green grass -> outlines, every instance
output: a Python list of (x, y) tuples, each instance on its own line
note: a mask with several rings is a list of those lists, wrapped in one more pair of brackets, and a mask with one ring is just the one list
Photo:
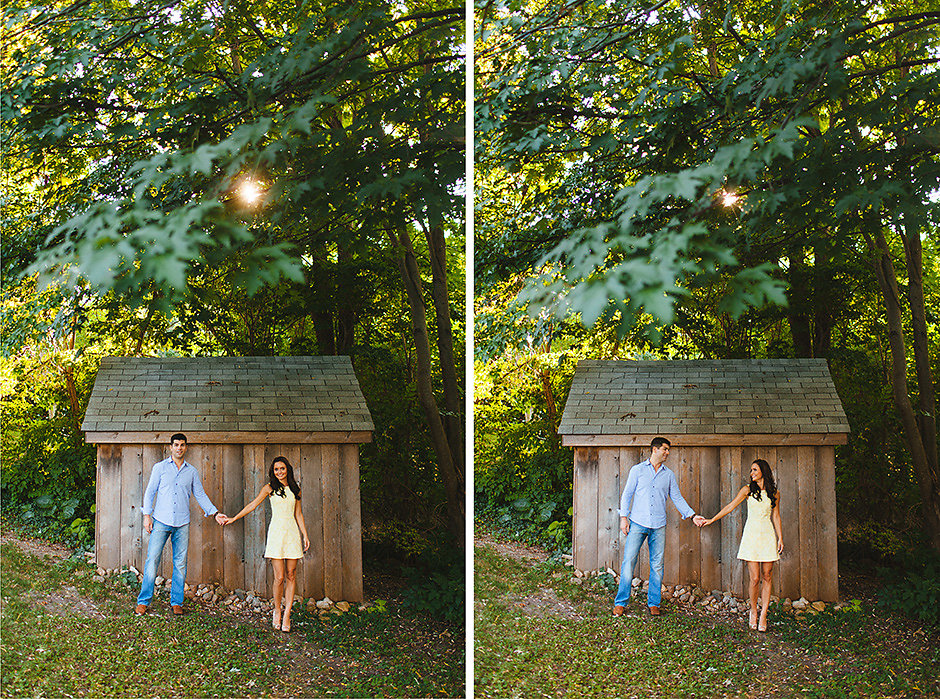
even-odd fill
[[(886, 615), (865, 604), (855, 611), (826, 612), (800, 621), (782, 613), (770, 614), (771, 632), (758, 635), (741, 623), (719, 619), (668, 605), (666, 614), (655, 620), (644, 614), (643, 606), (632, 601), (628, 615), (617, 619), (611, 616), (612, 595), (600, 585), (573, 586), (561, 567), (546, 564), (522, 565), (483, 545), (475, 550), (475, 697), (622, 696), (669, 696), (696, 697), (761, 695), (855, 697), (940, 694), (940, 639), (910, 621)], [(540, 606), (529, 602), (535, 598), (569, 600), (575, 614), (532, 612)]]
[(295, 611), (292, 634), (284, 634), (215, 609), (187, 603), (191, 613), (177, 619), (168, 614), (167, 600), (159, 597), (150, 614), (136, 618), (132, 612), (137, 586), (118, 581), (94, 582), (94, 569), (80, 561), (44, 559), (25, 553), (10, 543), (0, 547), (2, 611), (2, 661), (0, 697), (130, 696), (193, 697), (234, 696), (462, 696), (464, 692), (464, 643), (446, 627), (418, 615), (405, 615), (390, 604), (388, 612), (353, 612), (324, 619)]

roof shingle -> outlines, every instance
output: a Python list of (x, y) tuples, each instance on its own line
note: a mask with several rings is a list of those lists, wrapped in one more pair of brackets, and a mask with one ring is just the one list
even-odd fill
[(581, 360), (576, 369), (558, 432), (563, 435), (605, 434), (616, 435), (667, 433), (680, 434), (708, 434), (849, 433), (849, 426), (824, 359), (763, 359), (754, 360), (615, 361), (611, 360)]
[(349, 358), (345, 356), (316, 356), (312, 357), (203, 357), (169, 358), (108, 357), (102, 359), (81, 429), (87, 432), (121, 431), (132, 432), (167, 431), (258, 431), (265, 432), (372, 431), (374, 426)]

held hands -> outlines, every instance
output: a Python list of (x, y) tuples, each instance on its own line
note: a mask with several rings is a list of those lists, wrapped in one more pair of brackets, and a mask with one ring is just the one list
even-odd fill
[(710, 524), (710, 521), (705, 519), (702, 515), (694, 515), (693, 522), (697, 527), (701, 527), (707, 524)]
[(230, 518), (220, 512), (215, 514), (215, 519), (219, 525), (224, 525), (230, 523)]

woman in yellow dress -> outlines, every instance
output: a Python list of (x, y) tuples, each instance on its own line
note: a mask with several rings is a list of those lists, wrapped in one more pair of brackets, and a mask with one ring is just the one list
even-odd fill
[[(274, 570), (272, 626), (286, 632), (291, 628), (290, 617), (295, 587), (295, 574), (297, 562), (309, 548), (309, 541), (301, 507), (301, 491), (294, 477), (292, 466), (285, 457), (279, 456), (272, 461), (269, 472), (269, 482), (264, 485), (256, 498), (233, 517), (226, 518), (224, 524), (230, 524), (256, 509), (269, 496), (272, 514), (269, 526), (264, 557), (270, 559)], [(283, 596), (283, 617), (281, 611), (282, 592)], [(301, 549), (301, 534), (304, 542)]]
[[(769, 463), (762, 459), (757, 459), (751, 464), (749, 485), (741, 488), (735, 498), (711, 519), (706, 520), (703, 526), (707, 526), (727, 515), (746, 499), (748, 500), (747, 517), (740, 544), (737, 558), (747, 561), (750, 578), (749, 592), (750, 600), (750, 628), (767, 631), (766, 616), (770, 601), (774, 561), (779, 560), (783, 547), (780, 507), (780, 495), (777, 490)], [(762, 603), (758, 620), (758, 587), (762, 581), (760, 595)]]

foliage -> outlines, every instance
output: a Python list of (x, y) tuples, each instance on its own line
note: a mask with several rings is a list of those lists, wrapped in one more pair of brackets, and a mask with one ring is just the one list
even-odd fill
[[(478, 482), (514, 497), (513, 485), (535, 477), (534, 461), (512, 443), (502, 453), (485, 439), (521, 423), (503, 395), (538, 396), (539, 379), (533, 371), (525, 381), (506, 370), (545, 363), (553, 374), (568, 371), (545, 357), (618, 359), (826, 357), (851, 426), (849, 444), (835, 452), (840, 537), (864, 539), (853, 532), (897, 532), (898, 542), (880, 541), (886, 547), (922, 542), (926, 516), (917, 507), (937, 482), (918, 474), (894, 395), (925, 395), (940, 360), (937, 194), (940, 171), (936, 143), (940, 74), (936, 69), (936, 13), (907, 3), (859, 7), (853, 3), (757, 2), (690, 7), (674, 3), (478, 4), (476, 16), (476, 261), (477, 374), (488, 384), (476, 399)], [(918, 328), (907, 311), (918, 304), (903, 298), (901, 328), (890, 326), (875, 271), (877, 232), (883, 233), (902, 297), (914, 289), (919, 264), (908, 263), (915, 241), (921, 246), (927, 328)], [(901, 333), (926, 345), (929, 366), (914, 367), (913, 342), (907, 346), (908, 384), (893, 388), (889, 341)], [(917, 406), (927, 435), (931, 421), (926, 406)]]
[[(561, 446), (556, 434), (560, 408), (570, 385), (573, 363), (563, 355), (521, 351), (486, 364), (478, 361), (475, 374), (475, 419), (482, 428), (475, 431), (475, 468), (476, 512), (481, 515), (489, 511), (501, 525), (512, 525), (530, 535), (541, 535), (552, 520), (563, 516), (570, 502), (571, 480), (571, 453)], [(548, 403), (549, 397), (555, 410), (553, 415)]]
[(3, 508), (8, 514), (15, 513), (35, 531), (87, 546), (92, 537), (95, 496), (94, 481), (95, 450), (93, 446), (85, 444), (78, 430), (78, 420), (63, 378), (63, 365), (71, 370), (79, 397), (88, 396), (97, 363), (93, 356), (77, 360), (68, 352), (22, 352), (19, 357), (0, 358), (3, 376), (0, 397), (2, 444), (0, 450)]
[(465, 625), (466, 607), (466, 566), (460, 549), (460, 556), (453, 558), (443, 571), (439, 563), (422, 568), (403, 567), (402, 571), (409, 580), (408, 587), (403, 591), (402, 608), (413, 611), (427, 613), (433, 618), (443, 620), (461, 628)]
[(886, 609), (906, 615), (940, 629), (940, 555), (928, 550), (916, 555), (908, 554), (901, 557), (900, 565), (893, 568), (880, 568), (879, 573), (885, 583), (879, 594), (879, 605)]
[(680, 4), (582, 3), (572, 7), (518, 5), (502, 9), (486, 3), (478, 4), (477, 96), (476, 120), (481, 199), (481, 264), (496, 279), (513, 270), (530, 276), (521, 299), (560, 318), (577, 313), (587, 328), (600, 318), (620, 324), (622, 333), (638, 322), (641, 310), (667, 326), (697, 289), (712, 289), (717, 313), (739, 320), (751, 306), (784, 305), (792, 253), (798, 246), (863, 247), (860, 212), (884, 206), (885, 222), (930, 218), (927, 194), (937, 186), (940, 173), (929, 136), (937, 128), (936, 114), (927, 108), (940, 89), (935, 58), (908, 60), (928, 53), (936, 17), (902, 13), (883, 22), (880, 6), (860, 12), (853, 3), (765, 2), (688, 9)]
[(554, 540), (554, 545), (556, 549), (563, 551), (570, 550), (572, 543), (572, 525), (573, 507), (569, 507), (567, 511), (568, 518), (561, 520), (557, 520), (550, 522), (545, 532), (548, 537)]
[[(361, 449), (364, 521), (402, 521), (410, 531), (439, 526), (445, 495), (424, 415), (417, 408), (414, 340), (394, 232), (412, 234), (418, 275), (431, 273), (428, 229), (440, 232), (449, 290), (442, 307), (430, 304), (429, 342), (436, 367), (461, 361), (437, 355), (437, 332), (452, 329), (461, 348), (463, 327), (443, 315), (463, 316), (463, 118), (462, 7), (377, 2), (309, 4), (269, 0), (251, 5), (198, 0), (172, 6), (158, 0), (95, 0), (81, 3), (14, 3), (5, 9), (2, 114), (5, 159), (1, 186), (4, 205), (2, 353), (11, 363), (4, 365), (3, 493), (59, 495), (45, 474), (59, 477), (55, 487), (82, 492), (78, 520), (88, 519), (94, 448), (83, 445), (76, 425), (65, 431), (67, 379), (53, 367), (73, 367), (78, 398), (67, 413), (77, 426), (100, 355), (351, 355), (376, 426), (374, 441)], [(6, 375), (25, 375), (43, 361), (48, 365), (38, 389)], [(430, 391), (441, 392), (442, 379), (432, 371)]]
[[(189, 281), (221, 273), (232, 286), (252, 294), (284, 277), (300, 283), (304, 270), (292, 234), (305, 238), (302, 247), (318, 241), (317, 232), (296, 228), (316, 211), (338, 215), (343, 238), (408, 214), (439, 220), (453, 210), (457, 150), (449, 140), (449, 101), (462, 96), (451, 35), (462, 17), (460, 8), (403, 15), (389, 3), (333, 3), (327, 6), (269, 2), (249, 13), (238, 7), (195, 1), (175, 8), (155, 1), (128, 6), (99, 1), (82, 5), (13, 6), (8, 20), (16, 38), (4, 57), (6, 84), (2, 106), (11, 152), (23, 167), (16, 180), (23, 193), (41, 199), (53, 192), (34, 188), (39, 178), (54, 179), (63, 208), (32, 270), (86, 280), (94, 292), (109, 291), (167, 312), (187, 298)], [(263, 189), (260, 203), (238, 203), (246, 179)]]

